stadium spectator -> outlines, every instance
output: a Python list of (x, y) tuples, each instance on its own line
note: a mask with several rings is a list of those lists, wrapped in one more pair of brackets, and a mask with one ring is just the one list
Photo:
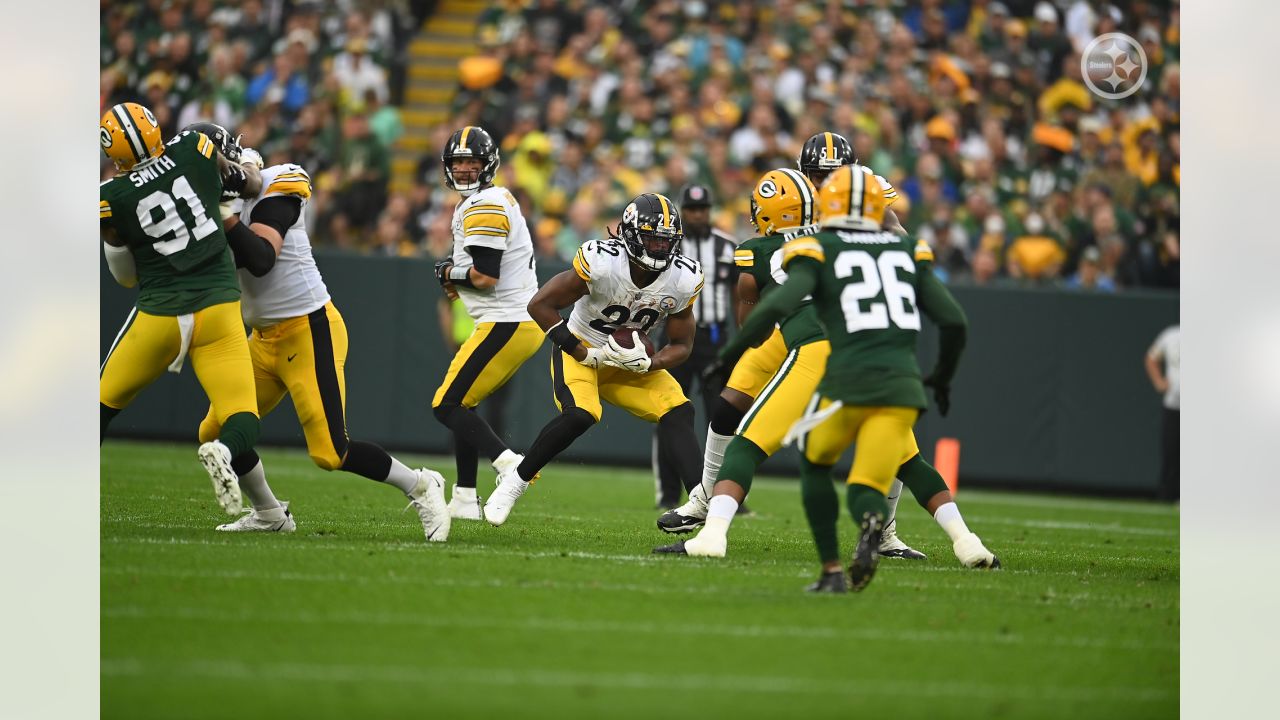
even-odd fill
[(1162, 395), (1162, 458), (1160, 474), (1161, 478), (1161, 499), (1178, 501), (1180, 493), (1180, 456), (1179, 452), (1180, 424), (1180, 327), (1175, 325), (1162, 331), (1146, 354), (1145, 365), (1149, 377), (1155, 390)]

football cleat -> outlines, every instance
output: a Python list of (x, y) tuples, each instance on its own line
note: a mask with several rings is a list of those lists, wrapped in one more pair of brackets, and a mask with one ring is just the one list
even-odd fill
[(896, 536), (896, 517), (885, 528), (878, 551), (881, 557), (917, 560), (928, 559), (925, 554), (910, 547)]
[(850, 582), (850, 589), (855, 592), (863, 590), (870, 582), (875, 574), (879, 557), (878, 550), (880, 546), (883, 532), (882, 519), (878, 516), (869, 513), (863, 516), (858, 539), (848, 571)]
[(705, 524), (707, 509), (705, 505), (699, 506), (695, 500), (691, 500), (679, 507), (668, 511), (658, 518), (656, 522), (658, 529), (670, 534), (682, 534), (691, 532), (701, 527)]
[(685, 550), (685, 541), (682, 540), (670, 545), (656, 547), (652, 550), (652, 554), (676, 554), (683, 555), (687, 554)]
[(426, 540), (430, 542), (443, 542), (447, 541), (451, 526), (451, 516), (444, 497), (444, 478), (437, 472), (426, 468), (417, 470), (418, 482), (410, 494), (410, 504), (405, 508), (412, 507), (417, 511), (423, 527)]
[(289, 502), (282, 502), (279, 507), (260, 511), (256, 509), (246, 508), (240, 518), (233, 522), (217, 526), (216, 530), (224, 532), (274, 532), (291, 533), (296, 530), (296, 523), (288, 508)]
[(687, 555), (698, 557), (710, 557), (721, 558), (725, 557), (727, 550), (727, 536), (722, 533), (708, 533), (704, 532), (684, 542), (684, 550)]
[(448, 511), (451, 518), (455, 519), (474, 520), (478, 521), (482, 519), (482, 506), (481, 499), (478, 495), (476, 488), (462, 487), (455, 485), (448, 506)]
[(500, 473), (498, 479), (498, 486), (483, 507), (483, 511), (485, 518), (491, 525), (500, 526), (506, 521), (515, 504), (528, 488), (529, 483), (522, 479), (513, 467), (508, 471)]
[(215, 440), (201, 445), (198, 451), (198, 457), (211, 479), (216, 498), (219, 504), (226, 513), (233, 516), (239, 514), (244, 507), (238, 477), (231, 465), (232, 460), (230, 450), (219, 441)]
[(848, 585), (843, 572), (839, 570), (829, 572), (824, 572), (816, 581), (805, 588), (806, 592), (817, 593), (846, 593), (848, 590)]
[(967, 567), (981, 569), (1000, 569), (1001, 565), (999, 559), (985, 547), (979, 537), (974, 533), (970, 532), (954, 542), (953, 549), (960, 562)]

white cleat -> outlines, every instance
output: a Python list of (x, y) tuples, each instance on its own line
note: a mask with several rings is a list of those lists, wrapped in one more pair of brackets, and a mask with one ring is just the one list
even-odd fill
[(426, 539), (430, 542), (443, 542), (447, 541), (451, 526), (451, 518), (444, 496), (444, 488), (445, 480), (441, 474), (426, 468), (417, 470), (418, 482), (413, 491), (409, 494), (410, 504), (417, 512), (422, 523)]
[(510, 467), (509, 471), (501, 473), (498, 478), (498, 486), (485, 504), (483, 510), (485, 518), (491, 525), (500, 526), (505, 522), (516, 502), (525, 492), (529, 484), (520, 477), (515, 468), (516, 463)]
[(226, 513), (233, 516), (239, 514), (244, 507), (238, 477), (231, 465), (232, 459), (230, 450), (219, 441), (215, 440), (201, 445), (198, 451), (198, 458), (208, 473), (211, 480), (217, 501)]
[(965, 567), (985, 569), (999, 569), (1001, 565), (999, 559), (985, 547), (979, 537), (974, 533), (970, 532), (954, 542), (953, 549), (958, 559)]
[(905, 544), (896, 534), (896, 518), (894, 518), (884, 530), (878, 552), (881, 557), (885, 557), (916, 560), (928, 559), (925, 554)]
[(690, 556), (720, 558), (725, 557), (727, 550), (727, 537), (723, 535), (710, 535), (706, 533), (700, 533), (696, 537), (684, 542), (685, 554)]
[(243, 510), (242, 516), (234, 522), (217, 526), (216, 530), (224, 532), (272, 532), (291, 533), (296, 530), (296, 523), (288, 508), (289, 502), (282, 502), (279, 507), (261, 511), (249, 508)]
[(476, 488), (459, 487), (455, 485), (453, 489), (452, 496), (448, 504), (448, 511), (451, 518), (478, 521), (483, 519), (481, 498), (478, 496)]

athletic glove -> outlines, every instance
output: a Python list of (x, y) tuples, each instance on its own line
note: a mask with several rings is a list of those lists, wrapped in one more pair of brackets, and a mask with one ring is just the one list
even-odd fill
[(648, 371), (652, 364), (652, 360), (648, 357), (647, 353), (640, 340), (638, 334), (633, 332), (634, 346), (628, 349), (619, 345), (613, 337), (609, 337), (605, 360), (606, 364), (636, 373), (643, 373)]
[(708, 388), (718, 388), (722, 389), (726, 384), (733, 366), (718, 358), (713, 360), (701, 370), (700, 375), (702, 386)]
[(932, 376), (924, 379), (923, 384), (927, 387), (932, 388), (935, 402), (939, 413), (942, 417), (947, 417), (950, 407), (950, 384), (939, 382)]
[(436, 263), (434, 267), (435, 274), (439, 283), (442, 287), (450, 282), (448, 274), (453, 265), (453, 261), (448, 259)]
[(586, 349), (586, 357), (580, 361), (580, 364), (597, 370), (602, 364), (606, 364), (607, 353), (603, 350), (598, 348), (589, 348)]

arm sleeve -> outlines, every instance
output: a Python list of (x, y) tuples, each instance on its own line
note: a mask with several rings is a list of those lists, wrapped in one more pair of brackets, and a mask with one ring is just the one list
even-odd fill
[(954, 375), (967, 340), (967, 319), (962, 308), (949, 291), (930, 270), (921, 275), (920, 298), (920, 307), (929, 318), (939, 326), (939, 356), (932, 375), (933, 379), (944, 385), (948, 384)]
[(752, 311), (738, 332), (724, 347), (719, 354), (722, 359), (734, 358), (767, 336), (778, 322), (801, 305), (805, 297), (813, 291), (817, 284), (821, 263), (811, 258), (802, 255), (796, 257), (789, 267), (787, 281), (766, 296)]
[(482, 274), (496, 279), (500, 277), (503, 250), (482, 246), (469, 246), (464, 249), (472, 256), (474, 269)]
[(275, 230), (283, 237), (296, 222), (301, 214), (302, 201), (299, 197), (282, 195), (265, 198), (257, 203), (251, 212), (250, 224), (259, 223), (267, 225)]
[(230, 230), (226, 231), (228, 245), (232, 251), (236, 267), (247, 269), (255, 277), (263, 277), (273, 268), (277, 258), (275, 249), (270, 242), (255, 233), (243, 222), (239, 222)]
[(503, 205), (491, 202), (481, 202), (464, 210), (462, 221), (464, 238), (463, 243), (464, 248), (478, 246), (502, 250), (506, 249), (507, 239), (511, 231), (510, 220)]
[(138, 280), (135, 261), (130, 248), (113, 246), (104, 241), (104, 253), (109, 269), (118, 284), (129, 289), (136, 285)]

